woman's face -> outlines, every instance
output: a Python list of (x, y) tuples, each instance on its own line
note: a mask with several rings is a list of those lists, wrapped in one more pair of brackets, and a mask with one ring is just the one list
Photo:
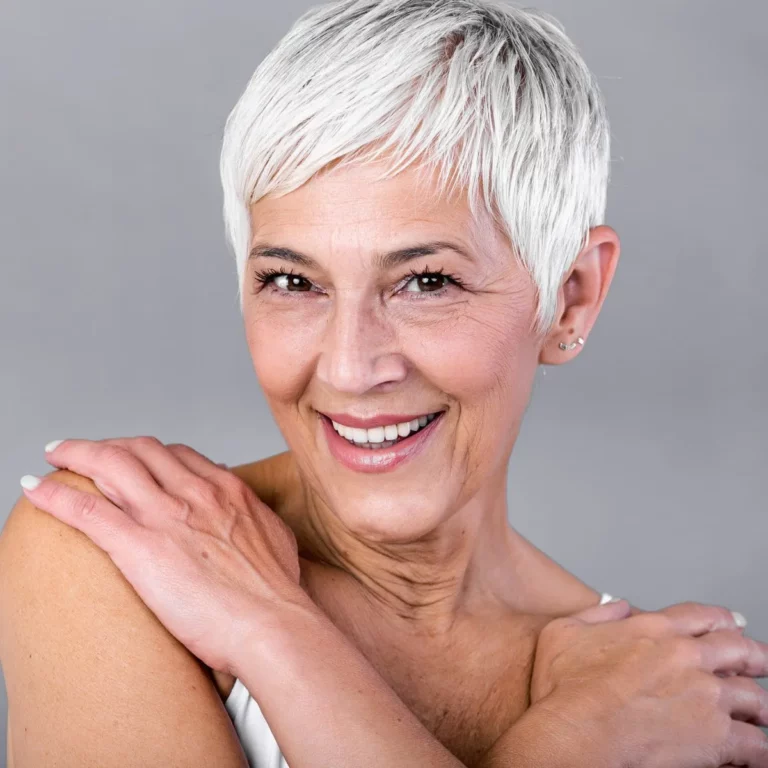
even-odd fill
[[(527, 403), (538, 362), (539, 344), (529, 330), (534, 315), (534, 285), (527, 273), (516, 264), (510, 247), (488, 218), (475, 225), (465, 197), (434, 200), (418, 191), (415, 168), (384, 181), (373, 181), (380, 168), (372, 165), (333, 169), (280, 199), (264, 198), (251, 207), (252, 255), (246, 267), (244, 310), (246, 335), (257, 376), (276, 420), (309, 487), (348, 528), (367, 540), (393, 542), (414, 540), (436, 528), (479, 492), (498, 492)], [(430, 253), (396, 252), (436, 243)], [(337, 423), (356, 430), (339, 434), (327, 414)], [(423, 427), (414, 419), (439, 414)], [(360, 419), (379, 427), (361, 430)]]

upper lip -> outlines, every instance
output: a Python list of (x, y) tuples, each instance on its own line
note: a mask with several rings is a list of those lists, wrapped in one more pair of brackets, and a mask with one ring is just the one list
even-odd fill
[(379, 414), (374, 416), (363, 418), (341, 413), (320, 412), (326, 417), (339, 424), (350, 427), (367, 429), (381, 426), (392, 425), (417, 419), (421, 416), (425, 416), (431, 413), (436, 413), (439, 411), (423, 411), (414, 415), (398, 414)]

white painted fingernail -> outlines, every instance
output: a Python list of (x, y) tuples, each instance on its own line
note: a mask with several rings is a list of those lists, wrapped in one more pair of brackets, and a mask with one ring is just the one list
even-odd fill
[(56, 440), (49, 442), (45, 447), (45, 452), (51, 452), (63, 442), (63, 440)]
[(38, 487), (41, 482), (40, 478), (33, 475), (25, 475), (20, 478), (20, 483), (22, 487), (28, 490), (33, 490)]
[(737, 625), (741, 628), (747, 627), (747, 621), (745, 617), (740, 613), (736, 611), (732, 611), (732, 614)]

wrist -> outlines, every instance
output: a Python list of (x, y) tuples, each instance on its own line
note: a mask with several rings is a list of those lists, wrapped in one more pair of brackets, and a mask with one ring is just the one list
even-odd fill
[(617, 762), (612, 747), (613, 742), (598, 720), (590, 717), (582, 702), (574, 701), (572, 707), (557, 706), (551, 697), (546, 697), (527, 710), (484, 756), (480, 768), (535, 768), (541, 766), (548, 768), (615, 768)]
[(279, 600), (261, 601), (254, 603), (246, 616), (238, 623), (232, 634), (234, 648), (230, 655), (229, 673), (240, 679), (252, 679), (254, 670), (264, 669), (282, 658), (286, 661), (288, 654), (299, 638), (304, 638), (321, 624), (330, 621), (304, 591), (298, 587)]

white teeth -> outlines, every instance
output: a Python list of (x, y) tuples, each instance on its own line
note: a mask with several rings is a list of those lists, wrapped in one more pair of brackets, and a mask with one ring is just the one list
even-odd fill
[(382, 443), (385, 439), (391, 439), (389, 435), (386, 434), (387, 428), (380, 426), (381, 427), (372, 428), (367, 430), (368, 439), (367, 442), (376, 443)]
[(397, 442), (398, 438), (404, 438), (422, 428), (432, 421), (438, 415), (433, 413), (428, 415), (418, 417), (410, 421), (367, 429), (348, 427), (332, 420), (333, 428), (343, 437), (361, 447), (375, 448), (385, 448)]

